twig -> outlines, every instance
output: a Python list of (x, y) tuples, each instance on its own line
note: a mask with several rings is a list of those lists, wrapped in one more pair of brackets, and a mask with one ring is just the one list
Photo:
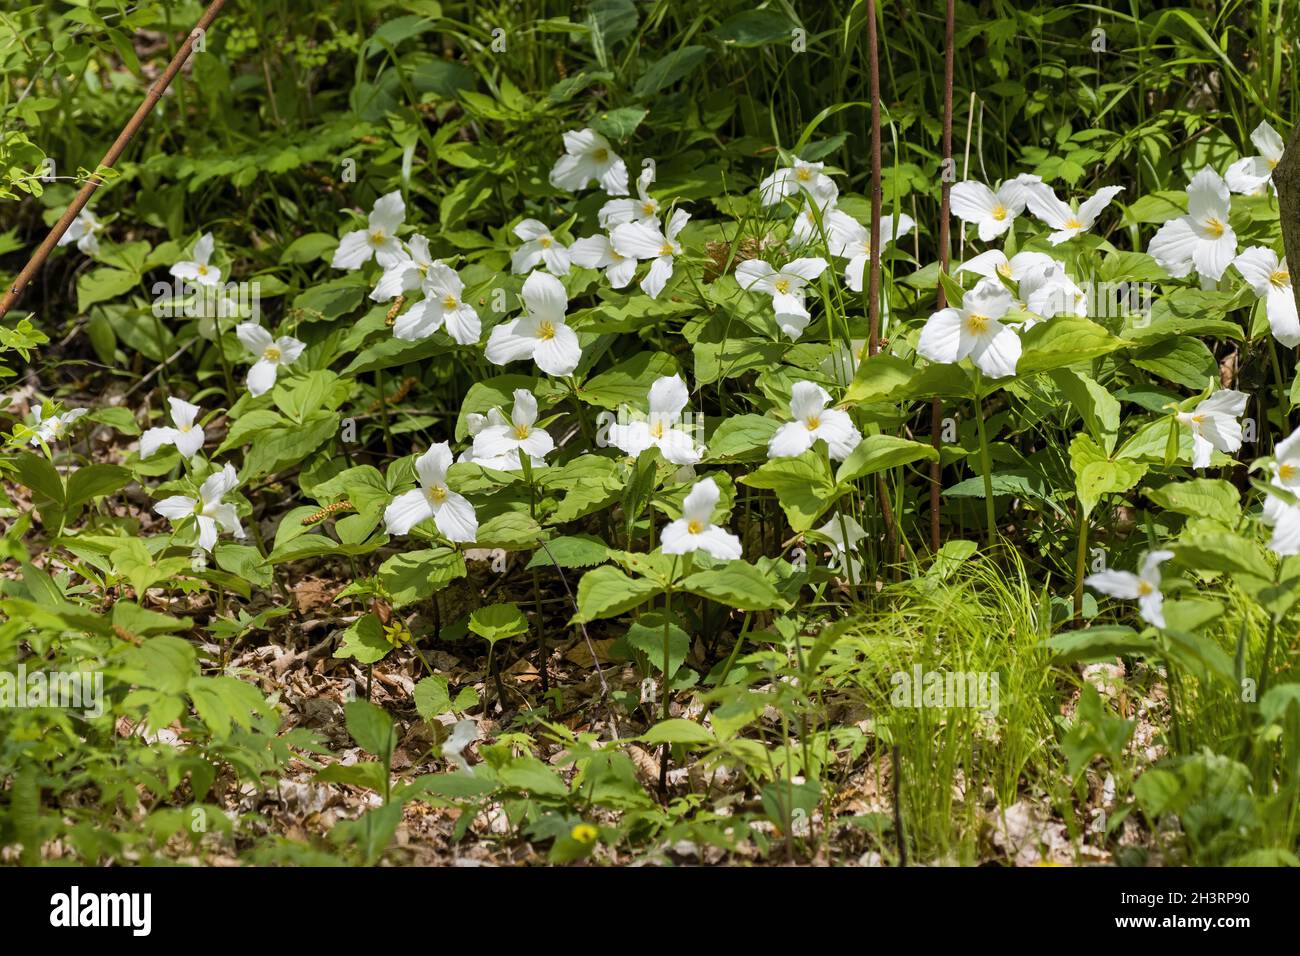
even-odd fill
[(190, 32), (165, 70), (151, 86), (139, 108), (121, 131), (88, 180), (51, 230), (0, 302), (0, 319), (11, 309), (67, 230), (87, 204), (101, 182), (98, 175), (100, 169), (111, 168), (118, 159), (190, 55), (195, 39), (208, 28), (224, 5), (225, 0), (213, 0), (196, 25)]

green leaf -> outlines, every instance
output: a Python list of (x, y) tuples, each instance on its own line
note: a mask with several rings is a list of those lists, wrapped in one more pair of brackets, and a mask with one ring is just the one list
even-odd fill
[(775, 492), (778, 501), (788, 517), (792, 530), (799, 532), (810, 530), (819, 518), (831, 507), (838, 496), (839, 490), (832, 479), (827, 463), (816, 447), (798, 457), (773, 459), (750, 474), (739, 479), (740, 483), (756, 488), (769, 489)]
[(707, 442), (706, 461), (735, 462), (766, 460), (767, 445), (781, 424), (774, 419), (755, 414), (743, 414), (727, 418), (717, 428)]
[(428, 598), (451, 581), (467, 574), (463, 554), (446, 546), (400, 553), (384, 561), (377, 572), (379, 580), (391, 597), (394, 608), (400, 608)]
[(654, 584), (643, 579), (633, 579), (614, 566), (605, 565), (587, 572), (579, 583), (577, 599), (579, 609), (574, 622), (588, 622), (602, 618), (618, 616), (643, 603), (660, 591)]
[(361, 617), (344, 631), (341, 644), (334, 654), (335, 658), (351, 658), (362, 664), (370, 664), (381, 660), (393, 649), (393, 645), (384, 634), (383, 626), (375, 614), (369, 613)]
[(1023, 378), (1038, 373), (1081, 363), (1124, 347), (1126, 343), (1108, 332), (1105, 328), (1087, 319), (1057, 317), (1036, 325), (1021, 336), (1022, 354), (1016, 366), (1016, 377)]
[(675, 375), (678, 370), (675, 362), (668, 353), (660, 351), (643, 351), (619, 363), (607, 371), (593, 377), (580, 388), (579, 393), (584, 402), (590, 405), (613, 410), (621, 406), (628, 406), (648, 410), (648, 391), (657, 378)]
[(590, 535), (560, 536), (546, 543), (545, 548), (540, 548), (534, 553), (524, 570), (559, 567), (567, 569), (592, 567), (609, 559), (609, 548), (602, 540)]
[(379, 758), (386, 764), (396, 744), (396, 734), (393, 719), (385, 710), (365, 700), (357, 699), (348, 702), (345, 706), (345, 721), (348, 732), (359, 746), (367, 752)]
[(1166, 510), (1192, 517), (1203, 517), (1217, 520), (1230, 527), (1235, 526), (1241, 517), (1240, 493), (1233, 485), (1221, 479), (1199, 478), (1187, 481), (1172, 482), (1155, 489), (1145, 489), (1145, 494), (1155, 503)]
[(697, 723), (681, 718), (671, 718), (656, 724), (640, 738), (643, 742), (651, 744), (690, 744), (707, 745), (715, 742), (712, 733), (705, 727)]
[(841, 464), (836, 475), (837, 483), (842, 484), (895, 467), (919, 460), (939, 461), (939, 452), (929, 444), (913, 441), (886, 434), (867, 435)]
[(527, 620), (520, 608), (512, 603), (500, 603), (479, 608), (471, 613), (468, 626), (469, 630), (493, 644), (499, 640), (527, 632), (529, 628)]
[(1085, 514), (1090, 513), (1104, 494), (1124, 492), (1136, 485), (1145, 474), (1147, 466), (1128, 459), (1109, 460), (1088, 436), (1080, 434), (1071, 442), (1070, 449), (1071, 464), (1076, 480), (1076, 491)]
[(1218, 382), (1219, 372), (1218, 363), (1206, 345), (1199, 340), (1188, 336), (1177, 336), (1141, 349), (1133, 354), (1132, 363), (1142, 369), (1167, 380), (1200, 392), (1212, 381)]
[(707, 47), (695, 45), (688, 45), (672, 51), (650, 65), (636, 82), (632, 94), (638, 98), (642, 98), (655, 94), (688, 76), (706, 60), (710, 54)]
[(449, 687), (449, 679), (444, 675), (432, 675), (417, 682), (413, 691), (413, 699), (417, 712), (422, 719), (429, 721), (452, 709)]
[(739, 610), (761, 610), (786, 606), (784, 601), (770, 582), (755, 568), (744, 561), (736, 560), (714, 569), (697, 572), (685, 578), (678, 586), (683, 590)]

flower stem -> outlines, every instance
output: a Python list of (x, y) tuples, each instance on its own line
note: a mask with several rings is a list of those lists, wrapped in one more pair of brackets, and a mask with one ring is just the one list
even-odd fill
[(984, 491), (988, 548), (992, 549), (996, 535), (996, 524), (992, 483), (992, 469), (989, 445), (981, 398), (977, 391), (974, 401), (976, 422), (978, 434)]

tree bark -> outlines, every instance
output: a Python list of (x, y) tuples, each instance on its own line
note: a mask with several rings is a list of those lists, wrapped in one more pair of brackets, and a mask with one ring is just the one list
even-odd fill
[[(1277, 189), (1279, 205), (1282, 237), (1289, 271), (1294, 272), (1300, 265), (1300, 121), (1293, 129), (1286, 145), (1283, 157), (1273, 173), (1273, 180)], [(1298, 309), (1300, 311), (1300, 282), (1293, 282), (1292, 286)]]

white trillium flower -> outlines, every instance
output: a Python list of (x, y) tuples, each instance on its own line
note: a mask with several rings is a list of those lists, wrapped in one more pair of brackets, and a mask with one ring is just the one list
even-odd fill
[(720, 497), (720, 491), (711, 476), (696, 483), (683, 501), (682, 517), (666, 525), (661, 536), (661, 546), (663, 554), (683, 554), (703, 550), (717, 560), (735, 560), (742, 556), (741, 542), (737, 536), (712, 523), (712, 518)]
[(373, 257), (380, 267), (386, 270), (397, 265), (407, 257), (396, 234), (405, 219), (405, 204), (400, 192), (395, 190), (379, 198), (375, 203), (369, 215), (367, 228), (349, 232), (342, 236), (330, 264), (335, 268), (355, 270), (360, 268)]
[(553, 187), (570, 192), (576, 192), (586, 188), (592, 180), (598, 181), (607, 194), (613, 196), (626, 196), (628, 192), (628, 174), (624, 161), (614, 153), (608, 140), (593, 129), (587, 128), (582, 130), (564, 132), (563, 137), (566, 153), (556, 162), (549, 175), (549, 181)]
[[(1060, 264), (1054, 261), (1040, 273), (1034, 272), (1020, 284), (1019, 290), (1025, 301), (1026, 308), (1044, 318), (1050, 318), (1060, 314), (1072, 314), (1083, 318), (1088, 314), (1089, 306), (1087, 293), (1071, 279)], [(1031, 319), (1024, 323), (1023, 328), (1032, 327), (1036, 322)]]
[(145, 431), (141, 437), (139, 450), (140, 460), (147, 459), (164, 445), (174, 445), (182, 457), (189, 458), (198, 453), (205, 441), (204, 430), (195, 423), (202, 410), (198, 406), (172, 396), (168, 399), (171, 410), (171, 417), (175, 427), (154, 427)]
[(660, 377), (651, 386), (648, 397), (649, 411), (647, 420), (609, 426), (608, 441), (626, 454), (634, 458), (649, 447), (657, 447), (666, 461), (679, 466), (694, 465), (702, 459), (704, 449), (696, 446), (689, 432), (680, 426), (683, 412), (689, 401), (689, 393), (686, 385), (679, 375)]
[(221, 283), (221, 270), (209, 264), (215, 248), (214, 239), (212, 233), (205, 233), (195, 244), (192, 251), (193, 260), (177, 262), (168, 270), (173, 277), (208, 287), (215, 287)]
[(276, 381), (279, 367), (293, 364), (300, 357), (306, 344), (288, 335), (276, 339), (266, 330), (254, 321), (238, 324), (236, 331), (237, 336), (247, 349), (257, 357), (247, 376), (247, 385), (251, 394), (255, 397), (265, 394), (273, 387)]
[(1230, 201), (1229, 190), (1223, 179), (1211, 168), (1205, 167), (1194, 176), (1187, 188), (1188, 214), (1163, 224), (1151, 241), (1147, 251), (1172, 277), (1179, 278), (1189, 275), (1194, 269), (1202, 278), (1217, 282), (1236, 257), (1236, 236), (1229, 223)]
[(1256, 246), (1245, 250), (1233, 260), (1233, 264), (1258, 296), (1266, 300), (1265, 309), (1272, 333), (1277, 340), (1289, 348), (1300, 346), (1300, 324), (1289, 271), (1285, 258), (1279, 258), (1276, 253), (1267, 248)]
[(1251, 134), (1251, 140), (1260, 151), (1260, 155), (1243, 158), (1229, 167), (1225, 177), (1228, 188), (1235, 193), (1251, 195), (1262, 195), (1272, 180), (1273, 172), (1282, 159), (1284, 152), (1284, 140), (1268, 122), (1261, 122)]
[(811, 163), (795, 159), (792, 166), (778, 169), (762, 181), (759, 186), (760, 200), (763, 205), (773, 205), (788, 196), (804, 191), (819, 205), (835, 199), (838, 195), (838, 186), (823, 171), (824, 163)]
[(1172, 551), (1158, 550), (1146, 554), (1143, 558), (1138, 573), (1110, 570), (1095, 573), (1086, 577), (1084, 583), (1103, 594), (1123, 600), (1137, 600), (1139, 604), (1139, 614), (1144, 621), (1159, 628), (1166, 627), (1163, 612), (1163, 595), (1160, 589), (1161, 580), (1160, 565), (1174, 556)]
[(1014, 304), (1010, 293), (995, 279), (981, 279), (974, 289), (965, 294), (962, 308), (949, 307), (932, 314), (922, 330), (916, 351), (929, 360), (945, 364), (954, 364), (969, 356), (981, 371), (994, 379), (1013, 375), (1021, 353), (1021, 342), (1015, 330), (999, 321)]
[(41, 405), (36, 405), (34, 411), (35, 418), (34, 423), (35, 433), (30, 440), (30, 445), (39, 445), (43, 440), (47, 445), (53, 442), (64, 438), (70, 425), (89, 411), (84, 408), (76, 408), (42, 419), (43, 410)]
[(736, 279), (742, 289), (770, 295), (776, 316), (776, 321), (782, 332), (794, 340), (799, 338), (811, 319), (805, 304), (804, 289), (807, 283), (818, 278), (829, 264), (819, 256), (792, 260), (778, 270), (765, 261), (756, 259), (746, 260), (738, 264), (735, 271)]
[(474, 437), (472, 461), (498, 470), (511, 471), (520, 469), (519, 451), (525, 452), (534, 468), (545, 466), (544, 457), (554, 449), (555, 442), (546, 430), (535, 426), (538, 415), (537, 399), (526, 389), (514, 389), (514, 403), (510, 421), (482, 427)]
[[(486, 428), (506, 426), (507, 420), (499, 408), (493, 407), (486, 414), (474, 413), (469, 413), (465, 416), (467, 432), (471, 439), (476, 438), (478, 434)], [(457, 458), (457, 462), (476, 463), (496, 469), (496, 465), (486, 461), (480, 461), (475, 457), (473, 443)]]
[[(863, 292), (865, 270), (870, 258), (870, 229), (843, 213), (828, 218), (829, 251), (832, 255), (849, 259), (844, 275), (847, 286), (854, 292)], [(882, 215), (880, 241), (882, 252), (885, 247), (911, 232), (915, 227), (915, 221), (904, 213)]]
[(521, 294), (525, 308), (525, 315), (502, 323), (493, 328), (485, 349), (486, 359), (498, 365), (531, 358), (546, 375), (561, 376), (572, 373), (581, 359), (581, 349), (577, 333), (566, 324), (567, 294), (559, 280), (547, 273), (534, 272), (525, 281)]
[(640, 260), (651, 260), (650, 270), (639, 284), (642, 290), (653, 299), (657, 297), (673, 274), (674, 257), (682, 253), (682, 247), (676, 238), (690, 218), (690, 214), (681, 209), (676, 209), (669, 220), (666, 231), (661, 230), (657, 220), (643, 220), (616, 226), (611, 235), (612, 245), (619, 254)]
[(863, 561), (857, 555), (860, 543), (867, 538), (867, 532), (850, 516), (835, 511), (827, 523), (816, 530), (821, 535), (831, 540), (831, 556), (839, 559), (839, 570), (854, 584), (860, 583), (862, 577)]
[(414, 235), (404, 246), (401, 258), (385, 269), (375, 287), (369, 295), (370, 300), (378, 302), (389, 301), (398, 296), (416, 290), (427, 277), (434, 262), (429, 251), (429, 240), (424, 235)]
[(473, 505), (465, 497), (447, 487), (447, 472), (454, 458), (446, 441), (434, 445), (416, 460), (415, 465), (419, 487), (395, 497), (383, 513), (387, 533), (396, 536), (408, 534), (413, 527), (423, 521), (431, 518), (440, 534), (453, 543), (471, 543), (476, 539), (478, 523)]
[(854, 339), (847, 345), (841, 341), (835, 342), (831, 347), (830, 353), (822, 360), (819, 367), (826, 376), (842, 386), (847, 386), (852, 380), (861, 361), (866, 358), (869, 344), (866, 339)]
[(780, 426), (769, 442), (768, 458), (794, 457), (805, 453), (818, 439), (826, 441), (831, 459), (844, 460), (863, 439), (846, 411), (827, 407), (832, 397), (822, 388), (813, 382), (801, 381), (793, 384), (789, 408), (794, 420)]
[(614, 247), (610, 238), (602, 233), (576, 240), (568, 250), (572, 263), (584, 268), (602, 269), (612, 288), (621, 289), (628, 285), (634, 277), (638, 264), (637, 258), (622, 255)]
[[(954, 273), (969, 272), (986, 278), (999, 276), (1021, 285), (1028, 281), (1036, 285), (1043, 279), (1051, 268), (1059, 266), (1059, 262), (1045, 253), (1022, 251), (1008, 259), (1004, 252), (994, 249), (975, 256), (958, 266)], [(1025, 293), (1022, 288), (1022, 298)]]
[(199, 531), (199, 547), (210, 553), (218, 540), (218, 529), (231, 533), (238, 540), (245, 536), (234, 505), (223, 502), (223, 498), (237, 486), (238, 478), (235, 469), (228, 462), (222, 470), (208, 477), (200, 486), (198, 499), (189, 496), (177, 495), (163, 499), (155, 505), (155, 512), (175, 523), (194, 517)]
[(1177, 413), (1176, 417), (1179, 423), (1190, 428), (1193, 435), (1193, 468), (1200, 469), (1208, 468), (1214, 449), (1229, 454), (1240, 449), (1243, 438), (1242, 427), (1238, 420), (1244, 413), (1249, 399), (1245, 393), (1230, 389), (1220, 389), (1201, 402), (1191, 411)]
[(85, 254), (91, 256), (97, 255), (99, 251), (97, 233), (103, 229), (103, 225), (99, 223), (95, 215), (88, 209), (83, 209), (74, 219), (65, 232), (60, 238), (57, 245), (61, 247), (75, 242), (79, 250)]
[[(834, 241), (833, 236), (836, 231), (845, 232), (851, 230), (858, 222), (837, 207), (838, 194), (821, 201), (808, 197), (803, 208), (793, 220), (788, 244), (797, 247), (821, 239), (824, 230), (829, 248)], [(882, 222), (882, 236), (884, 227)]]
[(421, 286), (424, 297), (396, 319), (393, 328), (395, 338), (405, 341), (417, 341), (426, 338), (445, 325), (447, 332), (460, 345), (476, 344), (481, 336), (481, 321), (474, 308), (463, 300), (463, 284), (457, 273), (444, 263), (438, 261), (429, 265)]
[(1023, 174), (1014, 179), (1004, 182), (996, 192), (986, 185), (975, 180), (967, 180), (953, 185), (950, 194), (950, 206), (952, 213), (964, 222), (977, 225), (980, 241), (988, 242), (1005, 233), (1024, 210), (1028, 200), (1028, 184), (1041, 182), (1041, 178), (1030, 174)]
[(478, 738), (479, 733), (477, 722), (467, 718), (453, 724), (449, 736), (444, 742), (442, 748), (443, 757), (455, 765), (463, 772), (472, 774), (473, 770), (464, 756), (465, 749)]
[(598, 220), (602, 229), (608, 231), (617, 225), (638, 221), (656, 221), (660, 211), (660, 203), (648, 194), (649, 186), (653, 183), (655, 172), (654, 165), (646, 165), (637, 181), (637, 198), (612, 199), (603, 204), (598, 213)]
[(568, 274), (570, 267), (570, 254), (564, 245), (552, 235), (549, 229), (538, 220), (529, 218), (522, 221), (514, 227), (513, 234), (524, 242), (511, 256), (512, 271), (516, 274), (528, 273), (540, 263), (553, 275), (562, 276)]
[[(1270, 549), (1282, 557), (1300, 554), (1300, 503), (1292, 503), (1274, 495), (1268, 495), (1265, 500), (1263, 512), (1263, 522), (1274, 530), (1269, 545)], [(1300, 429), (1275, 446), (1272, 485), (1295, 496), (1300, 496)]]
[(1123, 187), (1117, 186), (1104, 187), (1075, 208), (1059, 199), (1050, 187), (1042, 183), (1031, 183), (1024, 186), (1026, 205), (1036, 217), (1055, 230), (1049, 237), (1051, 244), (1057, 245), (1091, 229), (1099, 215), (1118, 193), (1123, 192)]

